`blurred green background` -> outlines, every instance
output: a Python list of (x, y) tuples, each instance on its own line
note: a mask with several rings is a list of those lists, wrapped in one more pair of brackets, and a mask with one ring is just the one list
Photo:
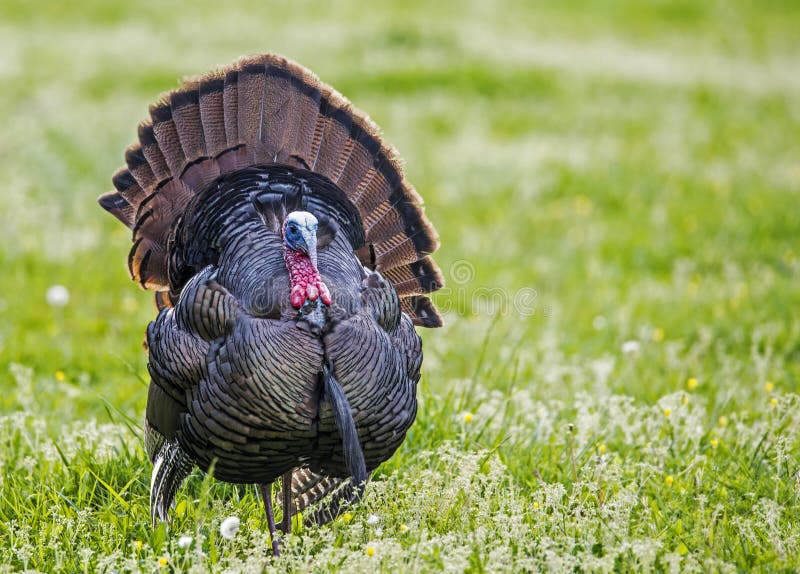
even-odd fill
[[(785, 362), (779, 374), (794, 386), (800, 349), (785, 335), (796, 331), (800, 166), (799, 4), (792, 2), (604, 2), (402, 3), (365, 6), (359, 3), (174, 2), (9, 2), (0, 6), (0, 183), (0, 374), (9, 362), (23, 363), (46, 375), (59, 369), (97, 390), (126, 412), (141, 410), (145, 394), (132, 375), (143, 375), (142, 330), (154, 313), (148, 297), (127, 280), (125, 265), (129, 233), (97, 207), (95, 197), (105, 190), (151, 100), (183, 78), (253, 52), (276, 51), (304, 63), (372, 116), (400, 151), (443, 241), (439, 258), (450, 288), (437, 301), (452, 309), (445, 333), (426, 333), (435, 373), (429, 384), (447, 389), (448, 380), (471, 376), (487, 324), (496, 322), (501, 336), (491, 355), (516, 348), (531, 385), (543, 386), (527, 347), (548, 336), (558, 353), (592, 356), (618, 352), (620, 343), (661, 329), (666, 340), (747, 355), (753, 330), (768, 323), (786, 336), (774, 336)], [(711, 377), (722, 375), (712, 352), (677, 365), (657, 357), (661, 379), (643, 384), (636, 376), (615, 378), (615, 390), (653, 399), (688, 366)], [(488, 312), (479, 288), (501, 288), (510, 302), (521, 287), (536, 290), (532, 316)], [(43, 295), (52, 284), (64, 284), (73, 296), (65, 310), (49, 308)], [(468, 264), (470, 281), (454, 281), (449, 269), (456, 261)], [(731, 367), (744, 378), (760, 375), (745, 363)], [(96, 401), (88, 394), (76, 412), (97, 411)], [(14, 409), (12, 395), (0, 397), (3, 410)], [(68, 420), (77, 413), (71, 409), (53, 413)], [(575, 390), (559, 383), (545, 393)]]
[[(399, 2), (81, 2), (3, 0), (0, 10), (0, 383), (0, 415), (24, 408), (46, 419), (49, 434), (58, 435), (63, 424), (93, 417), (106, 421), (108, 405), (138, 421), (146, 398), (146, 358), (141, 346), (145, 324), (155, 316), (151, 298), (129, 281), (125, 265), (130, 233), (97, 205), (151, 101), (184, 78), (250, 53), (274, 51), (301, 62), (371, 115), (399, 151), (441, 237), (439, 260), (449, 287), (435, 299), (448, 310), (445, 329), (424, 333), (426, 356), (421, 397), (462, 396), (456, 408), (479, 408), (475, 385), (487, 391), (526, 388), (533, 398), (569, 400), (583, 392), (601, 402), (613, 394), (625, 394), (647, 406), (696, 377), (709, 425), (728, 412), (763, 404), (766, 381), (782, 392), (797, 392), (800, 373), (800, 39), (800, 3), (795, 1)], [(411, 433), (412, 444), (435, 443), (445, 423), (423, 419)], [(520, 482), (534, 484), (521, 453), (500, 451)], [(48, 306), (44, 294), (52, 285), (65, 285), (72, 297), (64, 308)], [(32, 389), (22, 394), (10, 364), (33, 368)]]

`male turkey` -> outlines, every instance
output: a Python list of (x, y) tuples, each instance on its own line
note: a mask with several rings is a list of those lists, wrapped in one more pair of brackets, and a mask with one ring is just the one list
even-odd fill
[(414, 325), (437, 328), (443, 321), (426, 294), (443, 286), (442, 274), (429, 256), (438, 246), (437, 234), (423, 213), (421, 199), (403, 175), (397, 158), (368, 117), (302, 66), (273, 54), (250, 57), (183, 84), (150, 107), (150, 118), (139, 124), (138, 141), (126, 150), (125, 165), (112, 177), (115, 190), (100, 197), (99, 203), (133, 231), (133, 246), (127, 259), (132, 279), (155, 292), (159, 315), (147, 328), (150, 382), (144, 427), (146, 449), (154, 465), (151, 486), (151, 518), (165, 520), (178, 488), (195, 464), (226, 482), (260, 484), (276, 551), (270, 484), (283, 477), (283, 529), (288, 531), (292, 514), (332, 493), (329, 504), (312, 513), (309, 520), (321, 524), (334, 516), (343, 503), (358, 499), (370, 472), (394, 453), (414, 419), (422, 353)]

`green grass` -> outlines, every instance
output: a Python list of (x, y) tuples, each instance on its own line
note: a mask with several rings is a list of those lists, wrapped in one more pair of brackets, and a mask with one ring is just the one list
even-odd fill
[[(7, 1), (0, 10), (0, 432), (0, 571), (62, 571), (593, 571), (800, 570), (800, 153), (800, 11), (796, 2), (678, 2), (652, 1), (456, 3), (280, 3), (251, 2), (137, 3), (86, 2), (78, 9), (66, 3)], [(449, 283), (437, 300), (447, 311), (445, 329), (423, 333), (426, 354), (418, 420), (398, 454), (379, 469), (362, 504), (330, 526), (295, 531), (278, 560), (271, 558), (257, 492), (194, 475), (179, 494), (173, 523), (153, 531), (148, 524), (149, 472), (139, 427), (146, 396), (146, 357), (141, 349), (144, 327), (155, 313), (150, 298), (126, 278), (127, 232), (96, 205), (149, 103), (180, 79), (247, 53), (276, 50), (309, 66), (372, 116), (401, 153), (443, 241), (438, 257)], [(47, 306), (44, 293), (53, 284), (65, 284), (72, 298), (63, 310)], [(242, 519), (235, 539), (221, 539), (218, 524), (229, 514)], [(193, 537), (189, 549), (177, 545), (182, 534)]]

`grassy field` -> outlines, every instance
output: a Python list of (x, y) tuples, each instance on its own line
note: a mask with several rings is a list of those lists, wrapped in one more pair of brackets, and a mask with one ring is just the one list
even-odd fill
[[(800, 6), (796, 2), (578, 1), (561, 2), (381, 3), (154, 2), (128, 3), (5, 0), (0, 8), (0, 520), (0, 572), (329, 571), (662, 571), (794, 570), (800, 567), (800, 39)], [(270, 558), (262, 509), (254, 488), (236, 488), (194, 474), (179, 496), (173, 523), (150, 530), (147, 507), (150, 469), (138, 430), (146, 397), (146, 358), (141, 347), (144, 327), (155, 316), (150, 297), (128, 280), (125, 264), (130, 234), (96, 205), (149, 103), (181, 78), (259, 51), (278, 51), (305, 64), (371, 114), (400, 151), (443, 241), (439, 259), (450, 283), (436, 301), (448, 309), (445, 329), (424, 333), (425, 355), (418, 420), (397, 455), (378, 470), (363, 503), (331, 525), (289, 535), (281, 559)], [(71, 297), (66, 307), (50, 307), (44, 294), (52, 285), (65, 285)], [(242, 526), (232, 541), (219, 536), (220, 521), (233, 514)]]

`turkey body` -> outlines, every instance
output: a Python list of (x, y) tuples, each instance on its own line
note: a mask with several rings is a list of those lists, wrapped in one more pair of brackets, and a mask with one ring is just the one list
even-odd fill
[(421, 198), (404, 176), (395, 151), (382, 141), (377, 125), (304, 67), (274, 54), (256, 55), (187, 82), (151, 106), (150, 117), (138, 125), (138, 140), (125, 151), (125, 164), (112, 178), (115, 190), (100, 197), (100, 205), (133, 231), (128, 266), (132, 278), (143, 288), (155, 291), (159, 313), (147, 329), (150, 383), (144, 424), (146, 449), (152, 462), (151, 520), (165, 519), (178, 489), (195, 465), (226, 482), (260, 484), (268, 519), (272, 521), (270, 482), (283, 477), (284, 524), (291, 513), (328, 497), (334, 510), (315, 515), (317, 524), (331, 519), (339, 504), (359, 497), (370, 471), (394, 454), (415, 418), (422, 351), (415, 327), (439, 327), (443, 320), (427, 295), (444, 285), (441, 273), (430, 255), (438, 248), (438, 236), (423, 211)]
[[(396, 289), (378, 274), (363, 267), (347, 237), (340, 229), (319, 252), (319, 270), (326, 283), (334, 286), (327, 323), (319, 330), (308, 324), (289, 303), (289, 275), (284, 262), (281, 234), (267, 225), (256, 196), (268, 187), (266, 180), (253, 184), (253, 173), (270, 173), (267, 167), (226, 178), (224, 192), (236, 187), (237, 201), (215, 216), (220, 222), (213, 249), (204, 248), (196, 264), (203, 266), (184, 287), (175, 307), (163, 309), (147, 331), (151, 379), (146, 416), (149, 453), (154, 459), (164, 442), (175, 441), (205, 471), (214, 463), (214, 476), (232, 483), (268, 483), (295, 467), (303, 465), (330, 476), (347, 477), (341, 439), (320, 381), (325, 363), (331, 363), (334, 375), (348, 397), (368, 470), (374, 469), (397, 449), (416, 415), (416, 391), (422, 357), (420, 340), (409, 317), (402, 314)], [(209, 224), (205, 216), (198, 221)]]

